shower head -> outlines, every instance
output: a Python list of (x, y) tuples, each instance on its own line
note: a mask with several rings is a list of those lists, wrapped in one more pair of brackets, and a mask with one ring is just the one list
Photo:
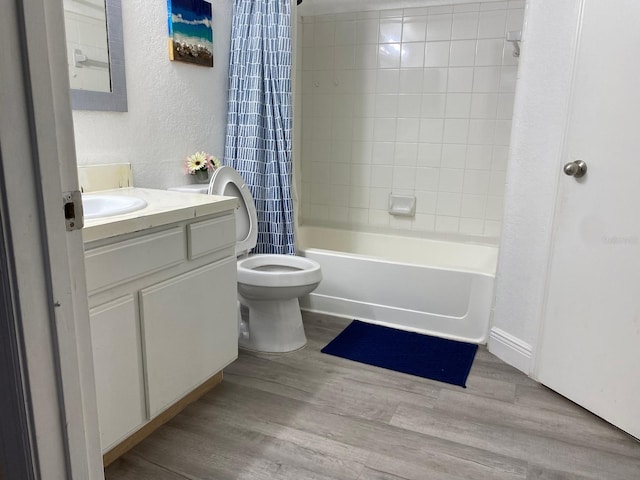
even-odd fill
[(297, 5), (300, 5), (301, 4), (303, 0), (297, 0)]

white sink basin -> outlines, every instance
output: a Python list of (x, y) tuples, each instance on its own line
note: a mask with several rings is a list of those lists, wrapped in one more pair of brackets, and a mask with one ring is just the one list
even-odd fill
[(145, 208), (148, 202), (140, 198), (131, 196), (126, 196), (103, 194), (89, 194), (82, 197), (84, 216), (85, 219), (94, 219), (129, 213)]

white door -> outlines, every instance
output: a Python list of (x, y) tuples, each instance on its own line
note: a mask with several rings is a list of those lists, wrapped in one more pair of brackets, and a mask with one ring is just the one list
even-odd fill
[(563, 163), (578, 160), (586, 161), (588, 172), (581, 179), (561, 174), (557, 203), (553, 246), (541, 343), (536, 366), (538, 379), (546, 385), (636, 437), (640, 437), (640, 256), (640, 91), (638, 82), (640, 67), (637, 56), (640, 49), (640, 2), (610, 2), (603, 0), (585, 0), (573, 86), (573, 96), (565, 144)]

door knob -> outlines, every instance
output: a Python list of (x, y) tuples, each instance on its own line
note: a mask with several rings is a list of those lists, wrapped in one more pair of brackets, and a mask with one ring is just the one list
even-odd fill
[(582, 177), (586, 174), (587, 170), (587, 166), (585, 162), (581, 160), (578, 160), (565, 164), (563, 170), (566, 175), (571, 176), (578, 178)]

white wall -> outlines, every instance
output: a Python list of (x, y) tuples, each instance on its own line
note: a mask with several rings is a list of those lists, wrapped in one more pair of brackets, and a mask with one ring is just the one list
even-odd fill
[(74, 111), (74, 122), (78, 165), (123, 162), (132, 163), (135, 186), (161, 188), (190, 182), (182, 175), (182, 159), (195, 151), (203, 150), (221, 157), (223, 153), (226, 122), (231, 20), (233, 1), (213, 2), (214, 56), (215, 68), (207, 68), (179, 62), (171, 62), (168, 57), (167, 2), (140, 2), (122, 1), (122, 7), (128, 101), (128, 113)]
[(516, 94), (505, 200), (504, 224), (501, 241), (496, 283), (496, 298), (488, 350), (526, 373), (532, 372), (546, 290), (548, 265), (551, 246), (553, 218), (557, 192), (557, 184), (563, 163), (562, 150), (567, 118), (579, 14), (580, 0), (562, 2), (527, 2), (518, 85)]
[(295, 0), (291, 0), (292, 8), (292, 45), (294, 49), (293, 56), (292, 77), (293, 99), (293, 153), (292, 157), (293, 161), (293, 190), (292, 192), (294, 204), (295, 228), (301, 223), (301, 207), (300, 198), (302, 190), (301, 158), (302, 146), (302, 89), (300, 85), (302, 78), (302, 17), (298, 15), (300, 9), (297, 9)]
[[(497, 241), (501, 226), (505, 177), (518, 60), (512, 56), (513, 46), (504, 40), (506, 31), (522, 29), (524, 1), (457, 4), (433, 7), (346, 13), (302, 17), (302, 89), (303, 93), (302, 204), (303, 222), (310, 224), (329, 224), (351, 228), (364, 227), (470, 236), (481, 240)], [(396, 217), (387, 213), (390, 193), (416, 197), (416, 217)]]

